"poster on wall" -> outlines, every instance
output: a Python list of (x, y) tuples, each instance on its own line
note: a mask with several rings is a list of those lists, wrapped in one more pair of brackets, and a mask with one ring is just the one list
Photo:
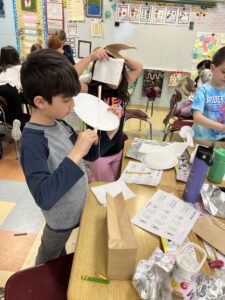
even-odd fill
[(161, 7), (161, 6), (154, 5), (152, 16), (153, 16), (153, 23), (156, 24), (163, 24), (164, 20), (165, 11), (165, 7)]
[(178, 20), (178, 24), (187, 24), (185, 25), (189, 24), (190, 14), (190, 8), (184, 7), (183, 8), (179, 8)]
[(132, 22), (139, 22), (140, 20), (140, 5), (136, 5), (130, 4), (129, 13), (129, 21)]
[(129, 5), (127, 4), (119, 3), (117, 4), (117, 8), (116, 17), (117, 21), (128, 21), (129, 17), (128, 18), (129, 14)]
[(196, 68), (197, 64), (203, 60), (208, 59), (212, 59), (213, 56), (216, 51), (220, 48), (224, 46), (225, 46), (225, 34), (223, 33), (216, 33), (202, 32), (198, 32), (196, 36), (193, 50), (192, 59), (192, 70), (196, 70)]
[(190, 74), (191, 73), (187, 72), (173, 71), (175, 72), (170, 72), (169, 75), (168, 82), (168, 86), (174, 86), (174, 87), (178, 85), (179, 81), (183, 79), (185, 76), (189, 76)]
[(164, 75), (164, 71), (159, 70), (155, 70), (145, 69), (143, 75), (143, 81), (142, 92), (142, 96), (145, 96), (147, 88), (152, 87), (157, 87), (157, 97), (160, 97), (161, 95), (162, 88)]
[(3, 0), (0, 0), (0, 17), (5, 17), (5, 13), (4, 2)]
[(86, 16), (88, 17), (101, 18), (102, 16), (102, 10), (103, 0), (87, 0), (86, 3)]
[(16, 28), (16, 32), (17, 48), (23, 60), (30, 52), (31, 46), (36, 43), (41, 44), (43, 48), (46, 43), (47, 38), (46, 23), (46, 10), (45, 12), (46, 5), (45, 0), (40, 1), (32, 0), (28, 1), (22, 0), (13, 0), (14, 15), (14, 19)]
[(148, 5), (141, 5), (140, 20), (141, 23), (150, 23), (151, 21), (151, 16), (152, 6)]
[(166, 7), (165, 22), (167, 24), (176, 24), (178, 12), (178, 8), (176, 7)]
[(50, 1), (46, 1), (47, 28), (48, 34), (53, 34), (58, 30), (63, 30), (64, 28), (64, 22), (63, 5), (62, 0), (52, 0)]
[(37, 0), (21, 0), (21, 9), (24, 11), (37, 12)]

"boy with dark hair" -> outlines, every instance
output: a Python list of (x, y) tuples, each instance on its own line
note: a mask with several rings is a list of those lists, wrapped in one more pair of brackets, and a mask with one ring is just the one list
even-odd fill
[(89, 129), (82, 132), (77, 136), (71, 127), (62, 120), (66, 115), (70, 113), (74, 106), (74, 102), (72, 96), (76, 96), (80, 91), (80, 85), (77, 73), (73, 66), (69, 62), (66, 57), (54, 50), (50, 49), (43, 49), (31, 53), (23, 64), (21, 70), (21, 81), (24, 93), (32, 108), (32, 112), (30, 122), (25, 125), (21, 140), (21, 162), (28, 186), (37, 204), (42, 210), (46, 223), (43, 233), (41, 243), (35, 263), (39, 264), (55, 258), (65, 254), (65, 245), (73, 229), (79, 226), (80, 218), (87, 194), (87, 178), (83, 163), (82, 158), (92, 161), (98, 158), (98, 152), (101, 148), (101, 154), (108, 150), (114, 144), (111, 140), (115, 134), (117, 130), (105, 133), (101, 139), (101, 145), (98, 146), (98, 136), (96, 132)]

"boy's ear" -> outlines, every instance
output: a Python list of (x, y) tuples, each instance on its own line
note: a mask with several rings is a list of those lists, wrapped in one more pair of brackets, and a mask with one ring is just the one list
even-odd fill
[(213, 72), (215, 69), (216, 68), (214, 64), (211, 64), (210, 66), (210, 70)]
[(46, 102), (42, 96), (36, 96), (33, 101), (36, 107), (40, 109), (41, 110), (42, 110), (46, 107), (47, 101)]

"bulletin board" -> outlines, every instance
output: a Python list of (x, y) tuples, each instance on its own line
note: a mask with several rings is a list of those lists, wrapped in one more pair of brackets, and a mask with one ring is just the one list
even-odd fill
[[(218, 4), (218, 6), (214, 8), (209, 8), (206, 15), (202, 16), (198, 11), (198, 7), (196, 7), (196, 12), (192, 15), (193, 29), (189, 29), (190, 24), (188, 22), (188, 26), (179, 26), (168, 24), (151, 24), (119, 21), (119, 26), (115, 26), (115, 3), (109, 0), (105, 0), (103, 3), (103, 37), (91, 37), (91, 18), (85, 18), (85, 22), (79, 22), (78, 25), (79, 36), (81, 40), (92, 41), (92, 49), (93, 49), (99, 46), (103, 47), (109, 44), (116, 43), (125, 43), (136, 47), (136, 50), (131, 49), (122, 53), (129, 55), (139, 60), (143, 64), (146, 69), (151, 69), (169, 71), (190, 71), (193, 66), (192, 56), (197, 32), (208, 32), (223, 33), (225, 26), (225, 4)], [(112, 15), (110, 18), (104, 18), (106, 11), (111, 11)], [(173, 22), (172, 17), (169, 22)]]

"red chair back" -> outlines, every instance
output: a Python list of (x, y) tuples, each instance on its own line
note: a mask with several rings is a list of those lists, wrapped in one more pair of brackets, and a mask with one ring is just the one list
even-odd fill
[(6, 283), (5, 290), (5, 300), (67, 300), (67, 290), (70, 274), (73, 258), (73, 253), (68, 255), (61, 257), (40, 265), (17, 272), (10, 277)]

